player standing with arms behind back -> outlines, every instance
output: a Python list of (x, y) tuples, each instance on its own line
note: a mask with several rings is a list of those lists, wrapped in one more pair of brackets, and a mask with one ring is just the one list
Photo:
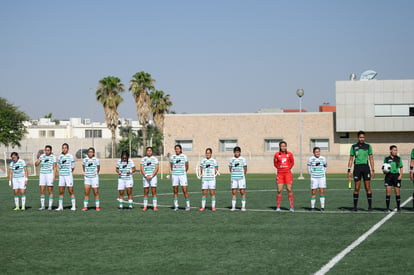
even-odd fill
[(186, 204), (185, 211), (190, 211), (190, 202), (188, 190), (188, 186), (187, 173), (189, 166), (187, 156), (182, 153), (182, 146), (177, 143), (174, 148), (176, 154), (171, 156), (170, 161), (170, 166), (172, 174), (173, 198), (174, 207), (174, 211), (179, 211), (178, 194), (179, 186), (181, 186), (185, 198)]
[(293, 176), (291, 170), (294, 165), (294, 158), (292, 153), (287, 150), (287, 143), (284, 141), (279, 141), (279, 152), (275, 153), (273, 161), (274, 162), (274, 166), (277, 170), (276, 179), (277, 186), (276, 207), (276, 213), (281, 211), (280, 207), (282, 199), (282, 193), (284, 185), (286, 185), (286, 189), (288, 193), (288, 197), (290, 205), (290, 212), (294, 212), (294, 197), (292, 189), (293, 180)]
[(320, 147), (313, 147), (313, 156), (309, 158), (307, 165), (310, 176), (311, 194), (311, 211), (314, 211), (316, 202), (316, 193), (319, 188), (320, 204), (320, 210), (324, 212), (325, 204), (325, 195), (324, 191), (326, 187), (326, 171), (327, 163), (326, 158), (320, 155)]
[(57, 172), (57, 162), (56, 158), (52, 153), (52, 148), (50, 145), (46, 145), (44, 150), (44, 154), (40, 155), (39, 159), (35, 163), (36, 166), (40, 166), (39, 184), (40, 188), (40, 197), (41, 207), (38, 209), (41, 211), (45, 210), (45, 203), (46, 185), (49, 193), (49, 199), (48, 210), (52, 210), (53, 200), (54, 195), (53, 192), (53, 186)]
[(132, 175), (136, 172), (136, 168), (133, 160), (129, 158), (129, 152), (124, 150), (121, 154), (121, 159), (118, 160), (116, 167), (116, 171), (118, 175), (118, 182), (119, 200), (118, 198), (119, 204), (118, 209), (123, 209), (124, 194), (126, 188), (128, 199), (128, 208), (130, 211), (133, 207), (133, 196), (132, 192), (133, 186), (133, 177)]
[(372, 211), (372, 193), (370, 185), (370, 180), (374, 178), (374, 160), (373, 155), (372, 148), (370, 144), (365, 143), (365, 131), (359, 131), (357, 135), (358, 139), (358, 143), (352, 145), (350, 151), (350, 157), (348, 163), (348, 182), (351, 182), (351, 168), (354, 163), (353, 177), (355, 182), (355, 188), (353, 194), (353, 198), (354, 206), (353, 211), (357, 211), (357, 209), (361, 180), (363, 177), (367, 196), (368, 204), (368, 211)]
[(237, 146), (233, 148), (234, 157), (230, 159), (229, 164), (229, 170), (231, 174), (231, 178), (232, 200), (232, 206), (231, 211), (236, 211), (237, 194), (237, 190), (240, 190), (242, 206), (240, 211), (246, 211), (246, 180), (245, 176), (247, 172), (247, 163), (245, 158), (241, 157), (241, 147)]
[(398, 155), (398, 151), (397, 146), (391, 144), (390, 149), (390, 155), (385, 158), (383, 164), (390, 164), (390, 170), (385, 173), (384, 185), (386, 189), (386, 212), (391, 212), (390, 207), (390, 199), (393, 186), (394, 188), (394, 192), (396, 200), (397, 211), (399, 212), (401, 211), (400, 206), (400, 194), (401, 182), (403, 171), (403, 166), (401, 158)]
[[(28, 183), (28, 173), (26, 164), (24, 160), (19, 158), (19, 154), (16, 152), (11, 152), (11, 162), (9, 168), (9, 186), (13, 188), (14, 196), (15, 206), (14, 210), (20, 210), (25, 211), (26, 199), (26, 187)], [(21, 208), (19, 208), (19, 193), (21, 197)]]
[(62, 146), (62, 154), (58, 157), (59, 177), (59, 205), (56, 211), (63, 211), (63, 201), (64, 197), (65, 187), (67, 187), (69, 193), (71, 198), (71, 203), (72, 205), (71, 210), (74, 211), (76, 210), (76, 202), (75, 195), (73, 189), (73, 173), (75, 166), (75, 161), (72, 155), (68, 153), (69, 149), (69, 145), (65, 142)]
[(96, 211), (101, 211), (100, 207), (99, 186), (99, 181), (100, 161), (95, 156), (95, 149), (92, 147), (90, 147), (87, 152), (87, 157), (83, 159), (82, 167), (84, 174), (84, 190), (85, 194), (84, 199), (84, 205), (81, 211), (87, 211), (88, 209), (89, 198), (91, 187), (94, 193), (95, 201), (95, 207)]
[(140, 167), (140, 171), (143, 176), (144, 199), (143, 202), (144, 204), (142, 210), (145, 211), (147, 210), (149, 189), (151, 188), (151, 191), (153, 199), (153, 211), (158, 211), (156, 190), (157, 188), (157, 174), (159, 170), (159, 162), (157, 158), (153, 156), (153, 147), (146, 147), (146, 156), (141, 159)]
[(216, 200), (215, 196), (216, 182), (215, 178), (218, 171), (218, 165), (216, 160), (212, 156), (212, 148), (207, 148), (205, 152), (205, 158), (201, 161), (200, 166), (200, 171), (202, 182), (202, 198), (200, 211), (204, 211), (205, 209), (208, 190), (210, 190), (211, 203), (212, 211), (216, 211)]

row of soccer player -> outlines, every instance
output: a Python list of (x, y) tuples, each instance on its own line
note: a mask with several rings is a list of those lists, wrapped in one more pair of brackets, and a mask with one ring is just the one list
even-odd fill
[[(71, 210), (76, 210), (76, 202), (73, 190), (73, 183), (74, 157), (68, 153), (69, 145), (65, 143), (62, 147), (62, 153), (57, 159), (52, 153), (52, 147), (48, 145), (45, 148), (45, 153), (41, 155), (35, 164), (40, 167), (40, 210), (45, 210), (46, 186), (49, 193), (49, 202), (48, 209), (52, 211), (53, 199), (53, 184), (59, 166), (59, 205), (57, 211), (63, 211), (63, 199), (66, 186), (70, 195), (72, 205)], [(354, 163), (354, 172), (355, 188), (353, 196), (354, 200), (354, 211), (357, 211), (358, 195), (362, 178), (367, 192), (369, 210), (371, 210), (372, 200), (372, 195), (370, 187), (370, 180), (374, 175), (374, 166), (371, 146), (365, 142), (365, 133), (361, 131), (358, 135), (358, 143), (351, 146), (350, 157), (348, 165), (348, 179), (351, 184), (351, 168)], [(294, 164), (293, 154), (287, 150), (287, 143), (283, 141), (279, 143), (280, 150), (274, 154), (274, 165), (277, 170), (276, 181), (277, 186), (276, 205), (276, 211), (280, 211), (283, 187), (286, 186), (291, 212), (294, 212), (294, 198), (292, 188), (293, 179), (291, 171)], [(311, 211), (315, 209), (317, 189), (319, 190), (320, 206), (322, 212), (325, 207), (326, 169), (327, 165), (326, 158), (320, 155), (320, 148), (316, 147), (313, 150), (313, 156), (309, 158), (307, 166), (311, 182)], [(175, 145), (175, 154), (170, 159), (172, 178), (174, 210), (179, 210), (178, 199), (179, 186), (181, 186), (186, 202), (186, 211), (190, 211), (190, 201), (188, 191), (187, 171), (189, 166), (187, 157), (182, 153), (181, 145)], [(246, 181), (247, 165), (246, 161), (241, 155), (241, 150), (238, 146), (233, 149), (234, 157), (229, 160), (229, 168), (231, 175), (232, 203), (232, 212), (236, 209), (237, 190), (241, 195), (241, 210), (246, 211)], [(205, 211), (207, 193), (210, 192), (212, 211), (216, 211), (215, 196), (215, 178), (218, 173), (218, 163), (212, 156), (212, 149), (206, 148), (206, 156), (201, 162), (197, 172), (202, 181), (202, 199), (200, 211)], [(153, 201), (153, 210), (158, 210), (156, 193), (159, 164), (158, 159), (153, 156), (152, 147), (147, 147), (146, 156), (141, 159), (140, 171), (143, 176), (144, 200), (143, 210), (147, 211), (149, 190), (151, 190)], [(89, 148), (87, 156), (83, 161), (84, 181), (85, 193), (83, 211), (88, 210), (89, 195), (92, 188), (95, 198), (96, 211), (100, 211), (99, 194), (99, 177), (100, 163), (96, 157), (94, 148)], [(14, 189), (15, 210), (25, 210), (25, 191), (27, 183), (27, 170), (25, 162), (19, 158), (18, 153), (14, 152), (11, 155), (12, 160), (9, 171), (9, 185)], [(400, 193), (402, 170), (402, 163), (397, 154), (397, 147), (393, 145), (390, 149), (390, 156), (385, 158), (383, 167), (389, 166), (384, 180), (386, 188), (386, 208), (388, 212), (392, 186), (395, 192), (398, 211), (400, 207)], [(132, 176), (136, 171), (136, 166), (125, 150), (116, 164), (116, 171), (118, 175), (119, 205), (120, 210), (124, 207), (124, 196), (125, 190), (128, 197), (128, 208), (132, 208), (133, 202), (132, 192), (133, 184)], [(411, 155), (410, 176), (413, 181), (414, 148)], [(21, 209), (19, 203), (19, 194), (21, 198)]]

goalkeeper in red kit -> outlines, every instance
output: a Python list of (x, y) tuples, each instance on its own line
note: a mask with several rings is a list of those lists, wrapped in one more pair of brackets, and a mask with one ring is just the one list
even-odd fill
[(292, 153), (287, 150), (287, 144), (284, 140), (279, 143), (279, 152), (276, 152), (273, 159), (275, 168), (277, 169), (276, 180), (277, 187), (276, 204), (276, 212), (280, 212), (280, 207), (282, 199), (282, 193), (284, 184), (288, 193), (288, 197), (290, 205), (290, 211), (294, 213), (294, 196), (292, 190), (293, 176), (291, 170), (294, 165), (294, 158)]

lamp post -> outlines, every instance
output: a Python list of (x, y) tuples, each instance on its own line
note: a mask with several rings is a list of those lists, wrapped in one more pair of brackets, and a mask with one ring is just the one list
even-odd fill
[(299, 141), (300, 159), (300, 174), (298, 178), (299, 180), (303, 180), (304, 179), (302, 171), (302, 98), (304, 95), (304, 90), (302, 89), (297, 89), (296, 94), (299, 98), (299, 106), (300, 116), (299, 137), (300, 141)]

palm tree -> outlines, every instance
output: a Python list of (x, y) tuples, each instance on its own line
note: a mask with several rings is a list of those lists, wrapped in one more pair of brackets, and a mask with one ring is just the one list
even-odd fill
[(133, 74), (133, 78), (130, 82), (130, 86), (129, 89), (132, 93), (135, 100), (137, 113), (139, 122), (142, 127), (142, 138), (143, 150), (145, 150), (147, 142), (147, 125), (148, 125), (151, 113), (151, 103), (149, 93), (151, 91), (155, 88), (153, 85), (155, 81), (150, 74), (143, 71)]
[(162, 90), (156, 90), (150, 93), (151, 104), (151, 108), (155, 126), (162, 132), (163, 131), (164, 123), (164, 115), (170, 112), (170, 107), (172, 106), (172, 102), (169, 94), (165, 94)]
[(123, 100), (122, 96), (119, 94), (125, 90), (124, 86), (121, 81), (118, 77), (111, 76), (107, 76), (100, 80), (98, 88), (96, 91), (96, 99), (103, 105), (107, 127), (111, 131), (112, 137), (112, 146), (111, 155), (112, 159), (115, 155), (116, 150), (116, 138), (115, 134), (118, 126), (118, 114), (117, 107)]

